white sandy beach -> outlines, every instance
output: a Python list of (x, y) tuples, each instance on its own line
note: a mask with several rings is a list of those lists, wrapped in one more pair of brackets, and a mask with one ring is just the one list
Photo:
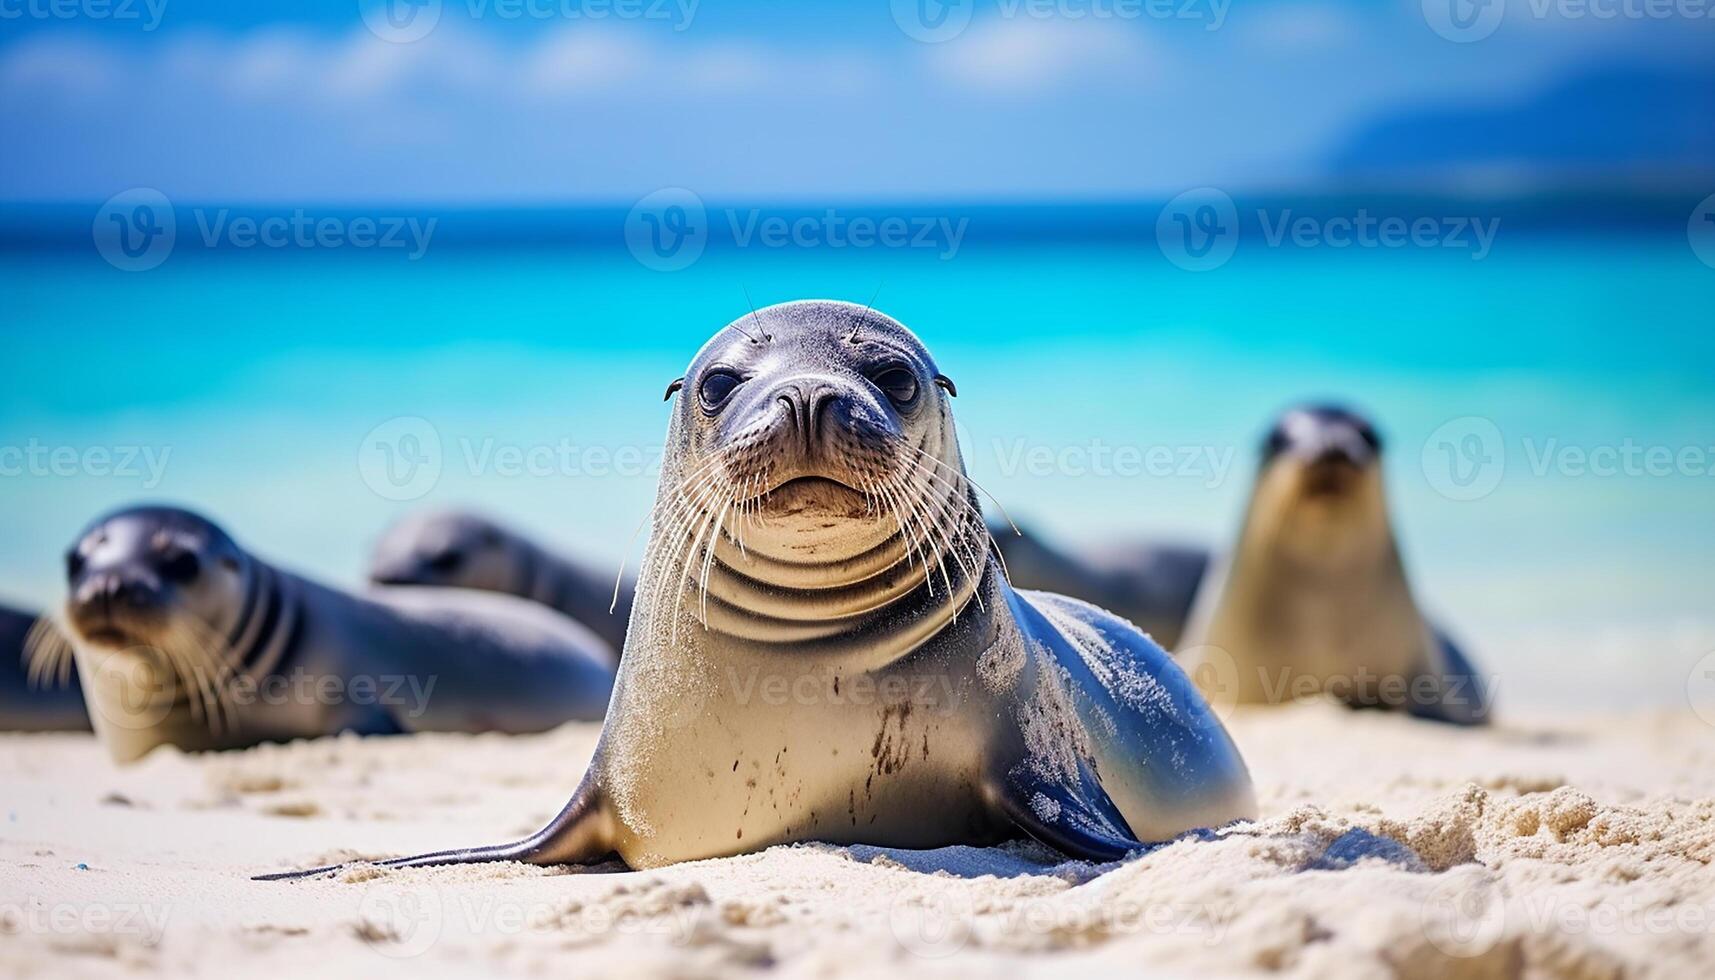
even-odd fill
[(224, 975), (279, 971), (323, 977), (843, 974), (898, 976), (997, 969), (1033, 975), (1212, 975), (1553, 977), (1710, 976), (1715, 953), (1715, 731), (1693, 714), (1510, 718), (1482, 733), (1313, 704), (1238, 713), (1231, 722), (1259, 785), (1264, 819), (1106, 867), (1063, 862), (1034, 845), (913, 852), (809, 844), (641, 873), (503, 865), (387, 872), (364, 865), (335, 880), (257, 884), (247, 875), (313, 863), (494, 841), (534, 830), (560, 807), (593, 749), (598, 727), (578, 724), (538, 737), (340, 738), (198, 757), (160, 751), (133, 768), (112, 768), (91, 736), (0, 737), (5, 800), (0, 847), (0, 972), (9, 977), (136, 976), (159, 971)]

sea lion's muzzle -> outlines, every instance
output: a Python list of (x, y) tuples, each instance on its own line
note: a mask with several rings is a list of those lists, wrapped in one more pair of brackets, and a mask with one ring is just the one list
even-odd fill
[(728, 470), (740, 488), (739, 501), (797, 497), (793, 492), (819, 486), (825, 491), (830, 484), (857, 499), (893, 471), (893, 453), (887, 449), (900, 437), (890, 417), (855, 385), (842, 379), (820, 376), (800, 376), (781, 381), (759, 396), (750, 411), (751, 424), (729, 439), (732, 455)]
[(131, 645), (140, 633), (147, 632), (165, 617), (168, 603), (162, 582), (146, 570), (121, 568), (89, 572), (74, 581), (66, 609), (70, 626), (78, 636), (91, 644), (117, 648)]
[(205, 573), (203, 558), (182, 540), (146, 523), (119, 521), (100, 526), (88, 534), (66, 555), (67, 597), (65, 607), (67, 624), (78, 637), (93, 645), (122, 648), (166, 630), (180, 601), (181, 590), (195, 584)]
[(1303, 491), (1310, 496), (1336, 496), (1346, 493), (1353, 488), (1370, 462), (1367, 454), (1360, 455), (1343, 443), (1327, 444), (1303, 466)]

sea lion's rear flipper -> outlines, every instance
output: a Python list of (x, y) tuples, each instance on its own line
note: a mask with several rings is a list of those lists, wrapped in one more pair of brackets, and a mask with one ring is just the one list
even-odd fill
[(1463, 725), (1484, 725), (1490, 720), (1491, 696), (1488, 680), (1479, 673), (1459, 646), (1440, 629), (1431, 627), (1431, 641), (1435, 646), (1430, 666), (1424, 670), (1428, 682), (1423, 685), (1431, 696), (1426, 698), (1413, 689), (1410, 694), (1409, 709), (1413, 716)]
[(1118, 860), (1147, 846), (1136, 839), (1122, 814), (1084, 764), (1080, 764), (1073, 785), (1066, 785), (1064, 780), (1048, 778), (1038, 772), (1037, 767), (1027, 762), (1016, 765), (1005, 778), (999, 803), (1006, 816), (1028, 835), (1074, 857), (1099, 861)]
[(251, 880), (274, 881), (316, 877), (337, 872), (359, 863), (391, 868), (419, 867), (513, 861), (542, 866), (597, 863), (612, 855), (612, 830), (607, 811), (591, 777), (587, 776), (565, 808), (546, 826), (526, 839), (505, 844), (448, 850), (372, 862), (359, 862), (254, 876)]

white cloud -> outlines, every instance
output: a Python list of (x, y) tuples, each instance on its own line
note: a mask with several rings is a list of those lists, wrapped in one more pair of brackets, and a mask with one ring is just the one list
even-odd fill
[(1112, 21), (1014, 17), (975, 23), (957, 39), (925, 48), (933, 69), (948, 81), (974, 88), (1009, 94), (1038, 90), (1084, 76), (1100, 75), (1111, 80), (1149, 75), (1159, 66), (1161, 55), (1134, 26)]
[(688, 47), (647, 40), (625, 30), (580, 24), (548, 31), (516, 46), (504, 46), (482, 34), (443, 27), (411, 45), (386, 43), (359, 29), (335, 39), (287, 29), (269, 29), (228, 37), (193, 32), (132, 53), (111, 43), (38, 37), (0, 48), (0, 96), (55, 92), (117, 98), (198, 88), (209, 98), (264, 102), (281, 99), (367, 106), (433, 93), (506, 103), (565, 98), (623, 87), (632, 94), (650, 93), (690, 100), (726, 92), (771, 90), (802, 95), (874, 87), (883, 77), (873, 59), (850, 50), (808, 51), (800, 47), (780, 49), (715, 40)]
[(248, 96), (274, 94), (299, 83), (314, 66), (318, 53), (312, 41), (296, 32), (264, 31), (239, 39), (231, 50), (208, 49), (200, 45), (192, 49), (178, 51), (168, 56), (181, 58), (181, 70), (207, 77), (222, 74), (236, 93)]
[(651, 47), (613, 31), (594, 31), (580, 27), (560, 29), (536, 44), (522, 59), (518, 82), (524, 93), (539, 96), (574, 96), (646, 75), (659, 69), (660, 54)]

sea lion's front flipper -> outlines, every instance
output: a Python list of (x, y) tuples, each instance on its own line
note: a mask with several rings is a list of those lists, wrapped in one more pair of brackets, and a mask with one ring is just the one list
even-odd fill
[[(543, 866), (565, 864), (587, 864), (600, 862), (613, 854), (611, 819), (592, 778), (588, 775), (565, 807), (547, 826), (525, 839), (505, 844), (449, 850), (365, 863), (394, 868), (514, 861)], [(254, 876), (252, 880), (273, 881), (316, 877), (340, 871), (352, 864), (346, 864)]]
[(1100, 861), (1118, 860), (1147, 846), (1136, 839), (1122, 814), (1084, 764), (1079, 764), (1077, 773), (1067, 786), (1065, 780), (1045, 777), (1034, 764), (1023, 762), (1014, 766), (1004, 779), (998, 803), (1007, 817), (1032, 837), (1074, 857)]

